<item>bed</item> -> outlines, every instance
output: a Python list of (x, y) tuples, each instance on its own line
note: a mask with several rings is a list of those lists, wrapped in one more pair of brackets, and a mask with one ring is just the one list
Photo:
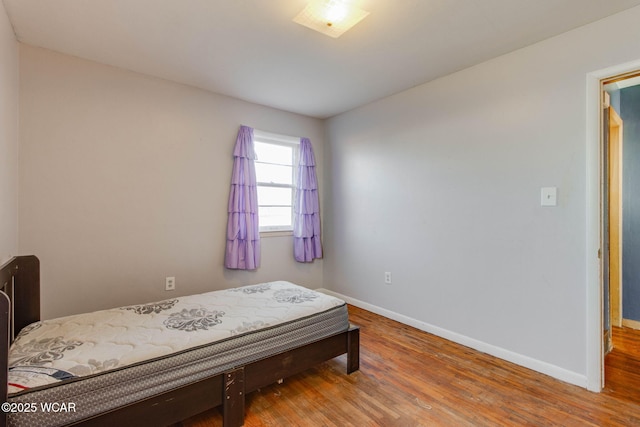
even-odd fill
[(214, 407), (221, 407), (224, 427), (242, 426), (244, 420), (245, 394), (302, 371), (322, 362), (347, 353), (347, 374), (359, 370), (359, 328), (349, 324), (346, 304), (342, 301), (286, 282), (272, 282), (163, 301), (41, 321), (39, 314), (39, 261), (34, 255), (12, 258), (0, 268), (0, 340), (4, 346), (0, 351), (0, 382), (9, 386), (0, 388), (3, 405), (0, 420), (0, 426), (20, 427), (37, 425), (56, 426), (170, 425)]

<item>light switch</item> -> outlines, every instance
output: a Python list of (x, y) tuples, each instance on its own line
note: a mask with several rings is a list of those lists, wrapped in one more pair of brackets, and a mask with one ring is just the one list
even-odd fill
[(541, 190), (541, 206), (557, 206), (557, 187), (542, 187)]

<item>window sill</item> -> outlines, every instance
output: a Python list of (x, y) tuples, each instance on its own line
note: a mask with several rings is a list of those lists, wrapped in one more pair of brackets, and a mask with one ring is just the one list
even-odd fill
[(290, 230), (286, 230), (284, 231), (261, 231), (260, 233), (260, 237), (262, 238), (277, 237), (288, 236), (292, 236), (294, 231)]

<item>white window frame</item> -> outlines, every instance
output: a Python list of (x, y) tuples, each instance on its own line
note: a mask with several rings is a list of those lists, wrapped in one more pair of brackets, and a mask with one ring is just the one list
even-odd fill
[[(254, 142), (258, 142), (266, 144), (285, 146), (293, 148), (292, 169), (292, 185), (256, 181), (257, 187), (288, 188), (292, 188), (291, 211), (291, 225), (286, 226), (282, 225), (268, 226), (264, 226), (260, 224), (259, 230), (261, 234), (265, 233), (274, 234), (280, 233), (291, 234), (293, 231), (293, 199), (295, 192), (295, 169), (299, 154), (300, 138), (291, 136), (272, 133), (254, 129)], [(258, 199), (258, 207), (268, 205), (261, 205)], [(259, 157), (255, 163), (260, 163)]]

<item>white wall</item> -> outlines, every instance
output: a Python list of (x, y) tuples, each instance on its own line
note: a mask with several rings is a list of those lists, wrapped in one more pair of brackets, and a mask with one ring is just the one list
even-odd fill
[[(262, 266), (257, 272), (240, 272), (223, 269), (228, 198), (232, 163), (232, 151), (239, 125), (243, 124), (267, 131), (312, 138), (320, 166), (323, 150), (323, 125), (321, 121), (217, 95), (193, 88), (28, 46), (20, 45), (20, 227), (19, 246), (21, 253), (35, 253), (42, 262), (42, 313), (45, 318), (276, 279), (290, 280), (313, 288), (322, 287), (322, 260), (306, 265), (293, 262), (291, 236), (263, 239)], [(176, 276), (177, 290), (173, 293), (164, 291), (164, 276)]]
[[(586, 190), (586, 73), (640, 58), (640, 7), (617, 15), (332, 118), (328, 121), (325, 151), (325, 287), (356, 300), (369, 307), (406, 320), (426, 329), (577, 384), (586, 385)], [(540, 187), (558, 186), (558, 207), (540, 207)], [(393, 272), (393, 285), (385, 285), (383, 271)]]
[(11, 255), (16, 255), (18, 244), (18, 225), (17, 221), (18, 211), (18, 84), (18, 44), (5, 10), (4, 4), (0, 0), (0, 263), (7, 260)]

